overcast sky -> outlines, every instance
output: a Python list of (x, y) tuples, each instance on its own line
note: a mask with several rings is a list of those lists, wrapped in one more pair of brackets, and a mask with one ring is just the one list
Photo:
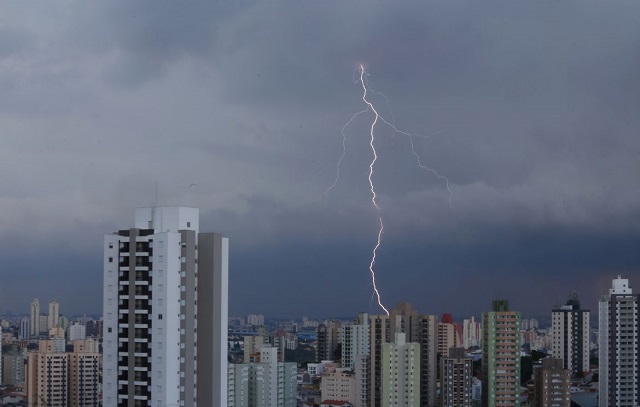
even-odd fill
[(449, 178), (451, 198), (442, 180), (417, 166), (408, 138), (379, 123), (375, 130), (378, 156), (373, 179), (386, 228), (375, 268), (384, 305), (408, 300), (422, 313), (452, 312), (457, 320), (489, 309), (492, 298), (506, 298), (526, 316), (545, 316), (574, 289), (592, 311), (616, 274), (627, 275), (636, 291), (640, 286), (640, 1), (543, 0), (539, 1), (276, 1), (141, 1), (0, 3), (0, 311), (27, 313), (32, 299), (59, 300), (62, 314), (102, 312), (102, 235), (131, 226), (135, 207), (154, 205), (157, 180), (159, 205), (187, 205), (201, 208), (201, 230), (223, 232), (230, 238), (230, 315), (263, 314), (268, 317), (351, 316), (360, 311), (381, 312), (373, 300), (368, 267), (378, 225), (367, 178), (372, 154), (367, 133), (374, 117), (371, 111), (357, 115), (344, 131), (346, 152), (335, 187), (323, 195), (336, 179), (336, 165), (343, 152), (342, 129), (353, 115), (365, 109), (357, 69), (362, 63), (368, 74), (371, 100), (386, 120), (411, 133), (421, 162)]

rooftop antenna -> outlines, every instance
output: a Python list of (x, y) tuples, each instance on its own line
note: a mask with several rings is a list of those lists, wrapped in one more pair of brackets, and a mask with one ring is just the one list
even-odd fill
[(157, 207), (158, 205), (158, 182), (156, 179), (155, 184), (155, 205), (153, 206)]

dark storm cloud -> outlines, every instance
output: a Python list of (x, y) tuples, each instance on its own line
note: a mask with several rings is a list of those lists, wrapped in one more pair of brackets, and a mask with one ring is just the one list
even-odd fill
[[(353, 114), (365, 108), (355, 69), (364, 63), (372, 91), (369, 96), (387, 120), (416, 135), (413, 142), (422, 162), (450, 179), (451, 200), (443, 182), (417, 165), (407, 138), (381, 125), (376, 128), (379, 157), (374, 178), (386, 227), (378, 264), (384, 301), (412, 300), (423, 312), (479, 313), (494, 296), (516, 297), (515, 304), (528, 313), (543, 312), (575, 288), (593, 301), (613, 274), (623, 272), (637, 279), (640, 260), (633, 248), (639, 239), (640, 142), (640, 28), (637, 2), (513, 1), (346, 2), (188, 2), (157, 1), (49, 4), (27, 9), (17, 4), (3, 4), (0, 18), (0, 122), (4, 148), (0, 151), (1, 242), (22, 241), (22, 245), (1, 251), (8, 268), (16, 269), (15, 254), (34, 256), (24, 274), (36, 276), (44, 272), (39, 252), (65, 259), (77, 257), (96, 299), (100, 292), (100, 236), (131, 224), (133, 208), (155, 203), (155, 181), (159, 181), (159, 203), (200, 206), (203, 230), (222, 230), (232, 238), (231, 309), (233, 313), (261, 312), (270, 315), (289, 315), (291, 307), (268, 299), (288, 297), (298, 313), (345, 315), (367, 307), (372, 296), (367, 267), (377, 225), (367, 180), (371, 112), (357, 116), (348, 128), (339, 182), (325, 197), (323, 193), (335, 180), (337, 161), (342, 152), (341, 129)], [(51, 265), (63, 280), (77, 277), (79, 271), (62, 260)], [(99, 312), (99, 300), (74, 306)], [(329, 305), (318, 293), (329, 293), (340, 301)], [(522, 285), (540, 287), (529, 299)], [(45, 297), (24, 289), (17, 295)]]

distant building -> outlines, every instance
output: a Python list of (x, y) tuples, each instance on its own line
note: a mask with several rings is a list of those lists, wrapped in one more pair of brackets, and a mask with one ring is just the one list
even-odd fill
[(28, 339), (30, 336), (30, 321), (28, 317), (23, 317), (20, 322), (19, 335), (19, 339), (22, 340)]
[(39, 331), (38, 335), (47, 335), (49, 330), (48, 328), (48, 324), (49, 318), (47, 314), (41, 313), (38, 319), (39, 319)]
[(332, 372), (324, 374), (321, 379), (321, 399), (326, 400), (345, 401), (354, 404), (356, 397), (356, 383), (355, 374), (352, 370), (344, 368), (339, 368)]
[(265, 346), (260, 351), (259, 362), (238, 364), (230, 364), (227, 370), (228, 380), (227, 407), (295, 407), (297, 403), (297, 390), (296, 386), (297, 366), (295, 362), (278, 362), (277, 356), (278, 351), (275, 347)]
[(599, 303), (599, 406), (634, 407), (640, 405), (640, 362), (638, 358), (640, 354), (639, 328), (640, 324), (640, 302), (638, 294), (634, 294), (628, 280), (619, 276), (612, 281), (612, 287), (607, 295), (603, 296)]
[(442, 357), (448, 357), (449, 353), (449, 349), (453, 347), (460, 346), (460, 341), (457, 335), (457, 331), (450, 314), (444, 314), (442, 320), (438, 324), (438, 354)]
[(472, 391), (473, 363), (472, 359), (465, 357), (464, 348), (450, 348), (449, 355), (441, 360), (441, 372), (440, 407), (471, 407), (472, 401)]
[(247, 320), (248, 325), (257, 326), (264, 326), (264, 316), (260, 314), (252, 314), (248, 315)]
[(58, 327), (59, 313), (59, 305), (57, 301), (53, 301), (49, 303), (49, 312), (47, 322), (47, 329), (49, 330), (55, 327)]
[(86, 326), (78, 322), (73, 322), (68, 328), (68, 339), (71, 341), (77, 340), (81, 340), (85, 339), (86, 335)]
[(571, 370), (564, 368), (564, 363), (562, 359), (556, 358), (546, 358), (542, 360), (540, 365), (534, 367), (533, 376), (534, 384), (533, 407), (571, 407), (570, 393), (571, 381)]
[(343, 324), (339, 333), (339, 342), (342, 348), (341, 354), (342, 358), (342, 366), (346, 368), (353, 369), (356, 363), (356, 358), (361, 355), (369, 355), (370, 339), (370, 330), (368, 313), (360, 313), (353, 323)]
[(339, 332), (341, 325), (339, 321), (326, 321), (326, 323), (318, 325), (316, 331), (317, 337), (316, 360), (318, 362), (324, 360), (333, 360), (340, 346), (339, 341)]
[(483, 371), (482, 388), (482, 407), (516, 407), (520, 406), (520, 325), (520, 312), (510, 311), (506, 300), (495, 300), (493, 304), (493, 311), (483, 313), (483, 342), (482, 367)]
[(20, 350), (17, 344), (8, 345), (8, 350), (4, 353), (0, 350), (2, 365), (0, 369), (2, 373), (2, 385), (9, 386), (21, 385), (24, 384), (25, 376), (25, 356), (24, 352)]
[(580, 308), (580, 303), (576, 294), (572, 294), (566, 304), (558, 309), (552, 310), (552, 355), (556, 358), (562, 359), (564, 368), (572, 371), (572, 374), (582, 376), (585, 372), (589, 372), (589, 359), (590, 312)]
[(476, 321), (472, 315), (469, 319), (464, 319), (463, 322), (463, 344), (462, 344), (465, 349), (468, 349), (473, 346), (481, 346), (481, 323)]
[(38, 299), (33, 299), (35, 300), (31, 303), (30, 312), (30, 336), (38, 336), (40, 333), (40, 305)]

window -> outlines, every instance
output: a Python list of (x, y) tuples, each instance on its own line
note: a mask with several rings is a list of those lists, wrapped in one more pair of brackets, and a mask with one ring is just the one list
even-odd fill
[(109, 257), (108, 260), (109, 263), (112, 263), (113, 261), (113, 257)]
[(187, 227), (191, 227), (191, 222), (187, 222)]
[(163, 319), (163, 315), (162, 314), (158, 314), (158, 319), (161, 320)]

